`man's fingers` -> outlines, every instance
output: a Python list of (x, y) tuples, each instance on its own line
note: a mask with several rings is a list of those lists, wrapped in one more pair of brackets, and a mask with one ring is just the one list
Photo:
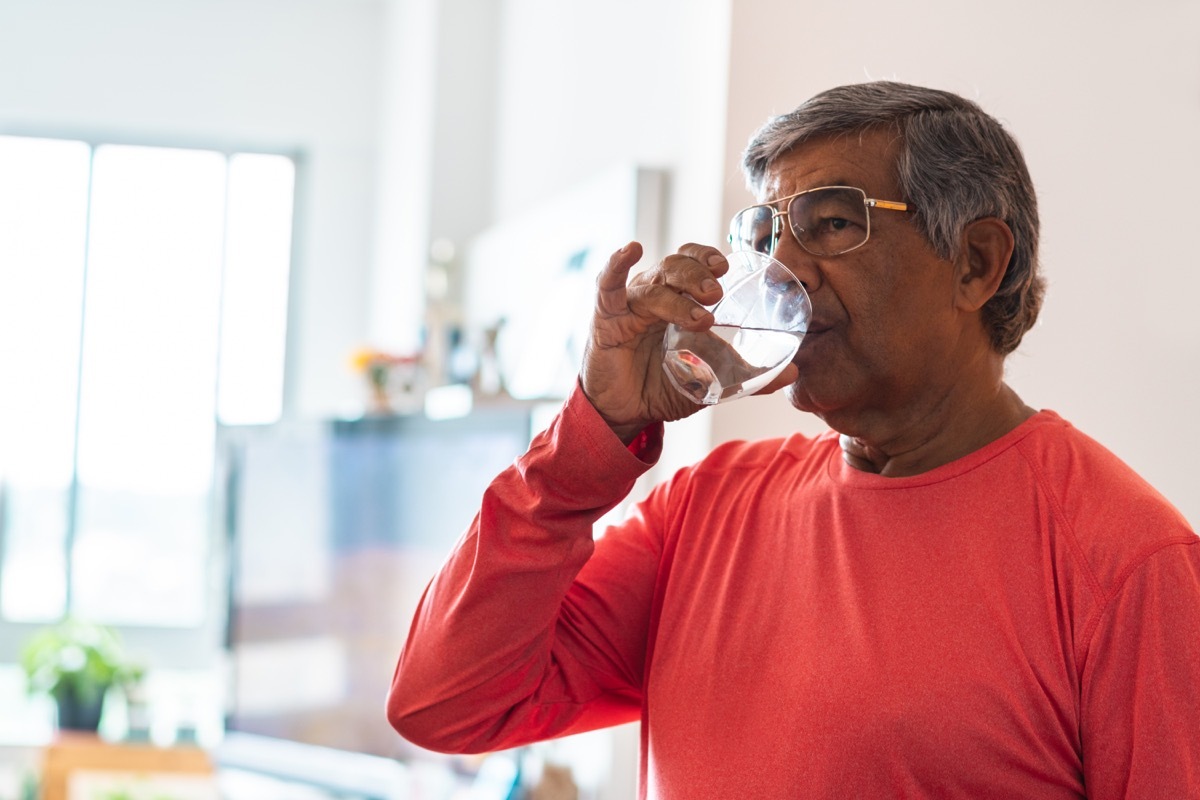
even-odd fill
[(696, 244), (686, 244), (652, 269), (640, 272), (630, 281), (629, 272), (644, 253), (638, 242), (631, 242), (613, 255), (597, 279), (598, 296), (597, 307), (598, 319), (612, 319), (629, 315), (638, 320), (634, 327), (651, 326), (660, 322), (677, 324), (688, 329), (701, 330), (711, 325), (712, 315), (704, 306), (716, 303), (721, 297), (722, 291), (716, 279), (730, 268), (724, 257), (717, 248)]
[(641, 259), (643, 252), (641, 244), (636, 241), (632, 241), (611, 256), (607, 264), (601, 271), (597, 279), (598, 298), (597, 303), (599, 309), (603, 314), (613, 315), (621, 313), (626, 309), (626, 289), (629, 270)]
[(728, 262), (720, 250), (711, 246), (694, 243), (689, 243), (682, 246), (677, 250), (678, 254), (688, 257), (708, 268), (716, 278), (725, 274), (729, 268)]
[(691, 297), (680, 293), (671, 287), (657, 284), (649, 284), (630, 287), (627, 297), (627, 305), (630, 311), (638, 317), (648, 321), (653, 320), (676, 324), (687, 329), (698, 330), (706, 328), (711, 324), (712, 314)]
[(692, 296), (699, 304), (712, 305), (719, 301), (722, 295), (722, 290), (716, 278), (729, 268), (723, 261), (716, 266), (717, 272), (714, 272), (714, 267), (696, 260), (691, 256), (681, 253), (676, 253), (666, 257), (655, 269), (640, 273), (631, 282), (636, 285), (645, 284), (669, 287), (678, 293)]
[(773, 379), (769, 384), (754, 394), (759, 395), (763, 395), (770, 394), (795, 382), (799, 376), (799, 371), (795, 364), (789, 363), (780, 374)]

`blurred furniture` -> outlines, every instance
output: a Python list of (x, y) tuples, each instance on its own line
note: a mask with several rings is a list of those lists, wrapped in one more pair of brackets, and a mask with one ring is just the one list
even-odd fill
[(42, 800), (79, 800), (96, 796), (95, 791), (86, 789), (88, 782), (94, 787), (120, 782), (123, 790), (136, 797), (135, 790), (145, 788), (147, 797), (158, 797), (167, 794), (158, 788), (171, 785), (176, 796), (191, 798), (218, 797), (214, 768), (206, 751), (193, 747), (177, 747), (163, 748), (146, 745), (110, 744), (93, 735), (63, 733), (43, 751), (42, 776)]
[(434, 420), (420, 413), (222, 430), (224, 479), (232, 564), (227, 645), (232, 656), (232, 695), (227, 730), (391, 758), (411, 756), (384, 717), (383, 705), (394, 665), (424, 587), (472, 519), (487, 484), (528, 447), (532, 423), (531, 405), (511, 402), (477, 407), (464, 417)]
[[(225, 778), (222, 785), (232, 800), (235, 786), (248, 785), (249, 791), (272, 792), (275, 796), (302, 799), (324, 796), (360, 800), (407, 800), (414, 795), (412, 771), (405, 765), (393, 760), (247, 734), (230, 733), (215, 750), (213, 756)], [(257, 788), (248, 780), (251, 775), (277, 780), (282, 788), (271, 789)], [(253, 800), (268, 800), (260, 795)]]

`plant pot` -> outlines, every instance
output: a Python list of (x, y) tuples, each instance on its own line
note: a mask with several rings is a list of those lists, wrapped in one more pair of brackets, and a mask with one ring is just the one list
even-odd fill
[(105, 691), (101, 689), (79, 692), (76, 687), (68, 685), (59, 687), (54, 694), (58, 711), (58, 729), (65, 730), (94, 732), (98, 730), (104, 703)]

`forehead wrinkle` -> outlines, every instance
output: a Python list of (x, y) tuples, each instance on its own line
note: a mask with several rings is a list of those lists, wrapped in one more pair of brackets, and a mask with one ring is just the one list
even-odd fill
[[(825, 186), (843, 185), (861, 189), (870, 197), (889, 198), (900, 189), (897, 147), (903, 138), (897, 130), (875, 128), (806, 140), (784, 152), (766, 169), (758, 198), (773, 198), (770, 203), (802, 191)], [(857, 177), (848, 176), (848, 171), (855, 173)]]

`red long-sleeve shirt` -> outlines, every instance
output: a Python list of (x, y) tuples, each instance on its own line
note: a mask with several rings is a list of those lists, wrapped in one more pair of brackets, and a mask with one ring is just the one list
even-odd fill
[(884, 478), (845, 465), (835, 435), (726, 444), (651, 492), (630, 518), (592, 543), (592, 522), (624, 497), (658, 452), (658, 430), (640, 450), (624, 448), (577, 391), (551, 428), (486, 491), (479, 515), (423, 596), (387, 702), (389, 718), (400, 734), (430, 749), (467, 752), (507, 748), (529, 741), (642, 719), (641, 796), (660, 798), (1183, 798), (1200, 798), (1200, 540), (1172, 507), (1114, 456), (1051, 412), (1042, 412), (975, 453), (916, 477)]

